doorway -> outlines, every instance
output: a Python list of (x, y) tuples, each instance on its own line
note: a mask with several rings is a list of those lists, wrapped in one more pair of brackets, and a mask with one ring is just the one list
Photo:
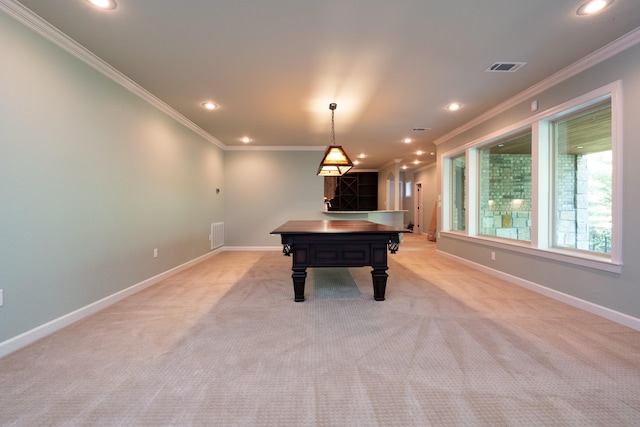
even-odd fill
[(422, 196), (421, 192), (422, 188), (422, 182), (417, 182), (419, 183), (415, 183), (414, 194), (414, 227), (413, 232), (418, 234), (422, 234), (422, 225), (423, 221), (422, 206)]
[(386, 209), (389, 210), (394, 210), (395, 208), (395, 180), (394, 175), (390, 173), (387, 180), (387, 188)]

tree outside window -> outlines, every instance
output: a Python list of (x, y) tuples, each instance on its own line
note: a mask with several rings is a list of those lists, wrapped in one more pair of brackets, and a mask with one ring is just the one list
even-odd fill
[(612, 180), (613, 174), (612, 161), (611, 116), (611, 105), (599, 106), (553, 122), (555, 157), (555, 246), (602, 253), (611, 253), (612, 211)]

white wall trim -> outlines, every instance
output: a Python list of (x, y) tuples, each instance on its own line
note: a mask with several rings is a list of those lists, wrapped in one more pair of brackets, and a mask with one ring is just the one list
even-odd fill
[(197, 258), (131, 286), (83, 307), (34, 328), (21, 334), (0, 343), (0, 358), (18, 350), (61, 329), (100, 311), (127, 297), (143, 290), (173, 275), (201, 262), (218, 253), (222, 252), (222, 248), (209, 252)]
[[(282, 251), (281, 246), (260, 246), (254, 247), (232, 246), (226, 246), (217, 249), (165, 272), (159, 274), (74, 311), (32, 329), (0, 343), (0, 358), (14, 352), (70, 325), (102, 310), (125, 298), (156, 284), (163, 280), (224, 251)], [(636, 330), (640, 331), (640, 319), (601, 306), (514, 276), (501, 272), (442, 251), (436, 250), (439, 254), (475, 269), (546, 296)]]
[(437, 164), (436, 161), (433, 162), (423, 166), (421, 166), (413, 170), (414, 173), (418, 173), (432, 168), (436, 167)]
[(7, 14), (74, 56), (123, 87), (146, 101), (208, 141), (222, 149), (227, 148), (223, 143), (178, 112), (132, 80), (50, 24), (21, 4), (14, 0), (0, 0), (0, 9)]
[(327, 149), (327, 146), (226, 146), (225, 149), (227, 151), (323, 151)]
[(325, 151), (327, 146), (227, 146), (216, 138), (135, 82), (49, 23), (15, 0), (0, 0), (0, 10), (7, 14), (50, 41), (139, 97), (146, 101), (209, 142), (226, 151)]
[(522, 287), (577, 308), (604, 318), (638, 331), (640, 331), (640, 319), (628, 315), (590, 302), (549, 288), (541, 285), (485, 266), (448, 253), (437, 249), (437, 253), (455, 261), (498, 278)]
[(277, 246), (225, 246), (224, 249), (226, 251), (282, 251), (282, 245)]
[[(614, 157), (613, 178), (613, 195), (621, 195), (622, 170), (621, 153), (622, 145), (620, 141), (621, 129), (621, 100), (622, 82), (618, 80), (608, 84), (543, 111), (533, 116), (473, 140), (461, 146), (439, 154), (442, 167), (441, 180), (441, 194), (450, 194), (451, 180), (450, 174), (451, 160), (460, 156), (467, 156), (466, 186), (469, 190), (466, 205), (477, 206), (477, 184), (472, 177), (478, 177), (476, 151), (494, 142), (531, 128), (534, 133), (537, 128), (547, 122), (610, 99), (612, 110), (612, 140)], [(617, 237), (613, 242), (611, 255), (567, 249), (550, 246), (547, 237), (551, 232), (549, 215), (539, 209), (535, 211), (538, 230), (529, 242), (501, 238), (493, 236), (479, 235), (475, 227), (478, 223), (475, 209), (467, 209), (467, 231), (451, 230), (450, 217), (453, 202), (449, 199), (443, 199), (442, 210), (441, 233), (450, 238), (485, 244), (534, 256), (619, 274), (622, 272), (621, 244), (621, 200), (614, 197), (613, 212), (613, 236)], [(543, 195), (549, 192), (547, 179), (535, 173), (541, 166), (551, 167), (550, 160), (540, 163), (544, 157), (534, 156), (531, 160), (537, 164), (532, 173), (532, 185), (538, 185), (538, 198), (534, 197), (534, 204), (551, 198)], [(536, 155), (535, 149), (548, 146), (548, 140), (542, 139), (537, 141), (532, 137), (532, 148)], [(538, 137), (547, 134), (537, 132)], [(549, 229), (542, 229), (540, 225), (544, 225)]]
[(492, 108), (463, 125), (434, 140), (433, 143), (437, 146), (462, 133), (492, 118), (522, 102), (528, 101), (532, 97), (598, 64), (631, 47), (640, 42), (640, 27), (639, 27), (563, 69), (536, 84), (521, 92), (519, 94)]
[[(119, 84), (148, 102), (213, 144), (225, 150), (248, 150), (249, 148), (242, 146), (235, 147), (227, 146), (155, 96), (50, 24), (21, 4), (14, 0), (0, 0), (0, 10), (17, 20)], [(436, 139), (434, 143), (436, 146), (460, 134), (530, 98), (631, 47), (640, 42), (640, 27), (639, 27), (607, 45), (545, 79), (504, 102), (489, 110), (467, 123)], [(272, 150), (297, 149), (302, 147), (273, 147)], [(315, 150), (316, 146), (310, 149)], [(381, 169), (387, 166), (383, 165)]]

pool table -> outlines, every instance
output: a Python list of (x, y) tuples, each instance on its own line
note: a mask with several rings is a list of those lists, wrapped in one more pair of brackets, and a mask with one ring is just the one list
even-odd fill
[(292, 267), (292, 275), (294, 291), (294, 301), (299, 302), (304, 301), (304, 291), (307, 267), (356, 267), (371, 266), (374, 297), (376, 301), (384, 301), (388, 275), (387, 252), (396, 253), (399, 247), (401, 233), (408, 233), (407, 229), (361, 220), (293, 220), (285, 223), (270, 233), (281, 235), (284, 256), (293, 256)]

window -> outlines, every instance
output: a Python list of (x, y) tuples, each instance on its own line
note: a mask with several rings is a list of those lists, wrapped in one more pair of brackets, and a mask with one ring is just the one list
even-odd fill
[(465, 231), (466, 215), (466, 207), (465, 209), (466, 200), (465, 196), (466, 192), (466, 156), (462, 155), (452, 160), (452, 203), (453, 207), (452, 212), (452, 230)]
[(441, 233), (456, 239), (481, 239), (484, 244), (612, 272), (621, 272), (621, 181), (622, 171), (620, 133), (621, 83), (615, 82), (495, 132), (442, 155), (443, 220)]
[(552, 122), (554, 147), (555, 187), (554, 207), (555, 205), (554, 245), (558, 247), (576, 249), (601, 253), (611, 253), (612, 215), (612, 148), (611, 105), (607, 103)]
[(478, 234), (527, 241), (531, 241), (532, 207), (532, 165), (531, 132), (529, 132), (500, 141), (479, 151), (479, 170), (480, 178), (479, 201), (479, 223)]
[(412, 196), (412, 182), (406, 182), (405, 185), (405, 191), (404, 196), (407, 198), (411, 198)]

